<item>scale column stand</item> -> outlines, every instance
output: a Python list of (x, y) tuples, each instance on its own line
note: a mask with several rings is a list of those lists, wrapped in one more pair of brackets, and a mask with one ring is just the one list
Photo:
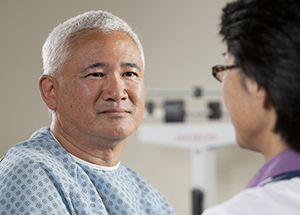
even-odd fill
[[(192, 215), (201, 215), (205, 208), (211, 205), (215, 204), (215, 177), (216, 173), (215, 162), (215, 154), (214, 150), (210, 150), (205, 147), (195, 147), (191, 149), (191, 154), (192, 176)], [(209, 192), (206, 191), (209, 190)]]
[(203, 210), (204, 209), (215, 204), (215, 196), (216, 166), (215, 149), (221, 147), (232, 145), (235, 145), (235, 131), (233, 125), (227, 122), (210, 122), (206, 123), (196, 123), (192, 124), (186, 123), (152, 124), (141, 124), (138, 129), (138, 133), (140, 141), (160, 145), (172, 147), (187, 148), (190, 150), (191, 158), (191, 170), (193, 201), (193, 215), (200, 215)]

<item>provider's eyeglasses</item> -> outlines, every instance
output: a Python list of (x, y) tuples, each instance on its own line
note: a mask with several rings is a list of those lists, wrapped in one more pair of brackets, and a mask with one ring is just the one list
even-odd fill
[(227, 66), (219, 65), (215, 65), (217, 66), (212, 67), (212, 74), (218, 81), (223, 82), (223, 81), (228, 73), (230, 69), (239, 67), (237, 65)]

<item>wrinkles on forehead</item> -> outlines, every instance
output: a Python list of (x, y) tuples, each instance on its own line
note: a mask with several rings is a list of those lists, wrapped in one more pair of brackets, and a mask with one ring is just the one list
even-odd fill
[[(140, 56), (141, 56), (140, 50), (138, 46), (131, 36), (126, 32), (122, 31), (114, 30), (104, 30), (96, 28), (87, 28), (89, 29), (84, 29), (73, 34), (68, 38), (68, 41), (66, 49), (67, 53), (67, 57), (65, 62), (63, 62), (61, 68), (70, 60), (73, 58), (77, 50), (76, 48), (79, 40), (84, 36), (90, 33), (97, 32), (105, 34), (111, 34), (114, 32), (120, 32), (126, 34), (131, 41), (135, 44), (138, 49)], [(140, 71), (142, 71), (142, 68), (141, 68), (137, 65), (133, 63), (131, 64), (130, 62), (124, 64), (123, 67), (132, 67), (136, 68)]]

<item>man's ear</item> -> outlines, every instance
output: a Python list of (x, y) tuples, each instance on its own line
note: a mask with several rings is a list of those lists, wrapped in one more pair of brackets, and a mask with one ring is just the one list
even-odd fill
[(48, 75), (42, 75), (39, 80), (39, 87), (41, 95), (44, 101), (48, 108), (54, 111), (57, 107), (56, 99), (56, 95), (54, 81), (53, 77), (52, 77)]

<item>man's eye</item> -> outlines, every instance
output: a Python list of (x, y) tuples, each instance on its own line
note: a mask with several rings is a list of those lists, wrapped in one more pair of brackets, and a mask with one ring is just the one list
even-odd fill
[(137, 76), (137, 74), (133, 72), (127, 72), (123, 74), (123, 76), (130, 77)]
[(91, 73), (90, 76), (97, 77), (102, 77), (104, 75), (101, 73)]

